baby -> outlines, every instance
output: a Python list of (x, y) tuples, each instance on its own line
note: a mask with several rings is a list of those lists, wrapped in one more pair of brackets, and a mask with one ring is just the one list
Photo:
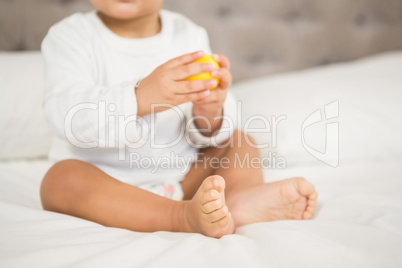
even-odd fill
[[(242, 160), (258, 158), (259, 154), (251, 137), (234, 128), (236, 124), (236, 104), (228, 89), (232, 82), (229, 59), (221, 54), (213, 55), (221, 67), (216, 69), (209, 63), (194, 63), (206, 53), (211, 53), (206, 31), (182, 15), (161, 9), (164, 0), (90, 0), (97, 10), (83, 14), (74, 14), (53, 26), (41, 45), (46, 67), (46, 92), (44, 100), (45, 115), (56, 135), (49, 157), (56, 162), (43, 179), (40, 195), (44, 209), (76, 216), (108, 226), (143, 232), (165, 231), (194, 232), (217, 238), (234, 233), (236, 227), (252, 223), (291, 219), (310, 219), (315, 211), (317, 194), (312, 184), (300, 177), (271, 183), (264, 183), (262, 171), (258, 163), (251, 164)], [(215, 79), (189, 81), (185, 78), (209, 71)], [(237, 159), (244, 161), (240, 166)]]

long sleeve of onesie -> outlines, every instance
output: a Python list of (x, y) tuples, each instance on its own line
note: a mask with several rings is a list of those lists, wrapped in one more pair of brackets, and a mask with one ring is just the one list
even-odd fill
[[(42, 45), (42, 51), (44, 55), (46, 67), (46, 92), (44, 100), (44, 109), (45, 115), (56, 134), (62, 138), (66, 138), (75, 145), (84, 147), (102, 146), (100, 136), (108, 130), (107, 120), (100, 120), (101, 109), (106, 109), (116, 117), (121, 116), (128, 118), (137, 113), (137, 101), (134, 92), (134, 87), (139, 78), (134, 72), (132, 79), (120, 82), (108, 86), (97, 84), (94, 78), (102, 73), (93, 63), (95, 55), (91, 50), (80, 41), (80, 36), (71, 36), (59, 31), (50, 31)], [(118, 133), (126, 133), (128, 140), (138, 140), (136, 124), (121, 124), (122, 129), (118, 129)], [(104, 102), (106, 106), (106, 102), (114, 106), (103, 107)], [(113, 108), (117, 108), (112, 113)]]

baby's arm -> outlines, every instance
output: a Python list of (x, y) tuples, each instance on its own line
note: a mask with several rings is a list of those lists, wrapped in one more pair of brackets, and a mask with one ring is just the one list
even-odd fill
[(228, 89), (232, 82), (232, 76), (229, 70), (230, 66), (230, 62), (224, 55), (220, 54), (214, 55), (215, 59), (219, 62), (221, 68), (212, 71), (211, 75), (221, 80), (218, 86), (215, 90), (210, 91), (210, 94), (205, 98), (198, 100), (193, 101), (193, 113), (195, 117), (195, 124), (199, 130), (201, 130), (204, 136), (210, 137), (217, 131), (221, 128), (222, 123), (223, 119), (223, 109), (226, 98), (228, 93)]
[(237, 126), (237, 108), (235, 99), (228, 89), (232, 81), (232, 77), (229, 70), (230, 66), (229, 60), (223, 54), (214, 55), (220, 65), (220, 68), (213, 71), (212, 74), (215, 77), (220, 79), (220, 83), (216, 89), (211, 91), (208, 96), (200, 100), (192, 101), (185, 111), (185, 116), (187, 120), (187, 132), (188, 140), (194, 145), (198, 147), (213, 146), (217, 146), (223, 143), (230, 138)]
[[(186, 127), (186, 134), (190, 142), (197, 147), (214, 146), (220, 144), (229, 139), (237, 125), (237, 111), (236, 102), (233, 96), (228, 89), (231, 85), (232, 79), (230, 72), (230, 62), (223, 54), (214, 55), (220, 66), (220, 68), (212, 72), (212, 75), (221, 80), (217, 88), (211, 91), (207, 97), (201, 100), (196, 100), (189, 103), (183, 108), (187, 122)], [(208, 35), (206, 29), (200, 28), (200, 32), (197, 33), (198, 39), (194, 41), (198, 47), (207, 53), (211, 54)]]
[[(46, 90), (44, 98), (44, 113), (55, 133), (63, 139), (79, 141), (79, 146), (87, 147), (102, 146), (99, 133), (105, 133), (109, 128), (108, 121), (99, 117), (107, 111), (109, 115), (120, 116), (127, 118), (136, 112), (136, 105), (133, 87), (139, 78), (133, 77), (132, 81), (125, 81), (110, 87), (106, 87), (96, 83), (95, 77), (102, 75), (98, 68), (93, 64), (96, 57), (87, 41), (89, 37), (79, 36), (83, 32), (73, 30), (67, 25), (60, 25), (51, 29), (42, 44), (42, 52), (45, 60), (46, 74), (45, 84)], [(136, 124), (121, 124), (121, 127), (127, 127), (127, 129), (118, 129), (117, 133), (127, 133), (129, 140), (137, 140)], [(109, 111), (110, 107), (115, 108), (113, 112)], [(87, 40), (80, 43), (77, 39)]]
[[(155, 69), (149, 76), (143, 79), (136, 90), (138, 110), (138, 115), (143, 116), (152, 112), (159, 112), (185, 103), (190, 105), (183, 106), (186, 119), (191, 122), (187, 125), (187, 133), (195, 144), (203, 145), (211, 145), (210, 137), (219, 132), (224, 124), (227, 131), (214, 140), (220, 143), (229, 138), (236, 126), (236, 118), (235, 114), (236, 110), (234, 98), (228, 93), (228, 89), (232, 81), (232, 77), (229, 70), (230, 66), (229, 60), (222, 54), (216, 55), (216, 59), (220, 64), (221, 68), (215, 69), (211, 63), (194, 63), (194, 61), (202, 57), (204, 53), (200, 51), (193, 53), (187, 54), (173, 59)], [(202, 80), (182, 81), (187, 77), (204, 72), (211, 72), (215, 77), (220, 78), (220, 83), (216, 89), (211, 91), (209, 89), (216, 86), (216, 79)], [(152, 104), (158, 104), (153, 109)], [(225, 120), (222, 116), (226, 116)]]

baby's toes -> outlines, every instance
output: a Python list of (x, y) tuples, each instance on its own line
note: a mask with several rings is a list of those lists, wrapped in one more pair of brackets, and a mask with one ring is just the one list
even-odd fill
[(234, 232), (234, 224), (230, 214), (229, 212), (228, 215), (225, 217), (211, 224), (211, 236), (216, 238), (220, 238), (224, 235), (231, 234)]
[(221, 208), (212, 212), (211, 213), (206, 215), (209, 222), (214, 223), (219, 221), (227, 216), (228, 216), (229, 213), (228, 208), (229, 207), (225, 206)]
[(217, 199), (204, 204), (201, 208), (203, 213), (207, 214), (212, 213), (212, 212), (222, 208), (224, 204), (222, 203), (221, 199)]
[(214, 189), (218, 191), (218, 192), (222, 192), (224, 190), (225, 186), (225, 181), (222, 177), (217, 175), (213, 175), (206, 178), (203, 182), (201, 186), (201, 189), (205, 192), (210, 191), (208, 190)]
[(308, 220), (311, 219), (314, 213), (314, 211), (307, 209), (309, 210), (306, 210), (303, 214), (303, 218), (304, 220)]
[(300, 177), (296, 178), (295, 179), (295, 180), (297, 184), (297, 188), (299, 191), (299, 193), (303, 196), (310, 198), (312, 198), (316, 192), (314, 187), (313, 184), (312, 184), (305, 179)]
[(315, 199), (308, 199), (307, 203), (308, 207), (315, 208), (317, 203), (317, 200)]
[(316, 209), (316, 200), (309, 200), (307, 204), (307, 206), (305, 212), (303, 214), (303, 219), (311, 219)]
[(198, 199), (200, 203), (201, 206), (211, 201), (219, 199), (219, 198), (222, 199), (223, 193), (225, 187), (225, 183), (224, 179), (220, 176), (214, 175), (215, 176), (210, 176), (205, 179), (200, 187), (200, 189), (198, 195)]
[(229, 223), (231, 219), (230, 217), (231, 217), (230, 211), (226, 216), (218, 221), (214, 222), (214, 226), (215, 224), (217, 228), (221, 229), (226, 227)]
[(316, 202), (316, 201), (318, 198), (318, 193), (314, 191), (313, 193), (308, 196), (309, 203), (310, 201), (312, 202)]
[[(219, 195), (218, 191), (213, 189), (206, 192), (201, 193), (201, 196), (199, 197), (199, 201), (202, 209), (204, 213), (208, 213), (212, 211), (204, 212), (204, 205), (205, 205), (212, 202), (216, 201), (220, 199), (220, 195)], [(210, 204), (208, 207), (211, 206)]]

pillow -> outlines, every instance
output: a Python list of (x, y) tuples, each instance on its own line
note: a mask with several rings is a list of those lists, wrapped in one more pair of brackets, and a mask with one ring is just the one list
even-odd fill
[(379, 160), (398, 157), (402, 157), (402, 74), (402, 52), (392, 52), (354, 62), (332, 65), (293, 73), (255, 79), (236, 84), (232, 87), (233, 93), (241, 105), (242, 130), (261, 128), (259, 133), (250, 133), (260, 145), (265, 144), (270, 144), (261, 150), (263, 156), (272, 165), (267, 168), (281, 168), (282, 162), (288, 165), (294, 165), (310, 163), (320, 163), (335, 167), (343, 163), (375, 159)]
[(40, 52), (36, 51), (30, 52), (0, 52), (0, 115), (0, 160), (22, 159), (43, 157), (47, 156), (50, 146), (52, 138), (51, 134), (44, 117), (42, 110), (42, 100), (44, 88), (44, 64)]

